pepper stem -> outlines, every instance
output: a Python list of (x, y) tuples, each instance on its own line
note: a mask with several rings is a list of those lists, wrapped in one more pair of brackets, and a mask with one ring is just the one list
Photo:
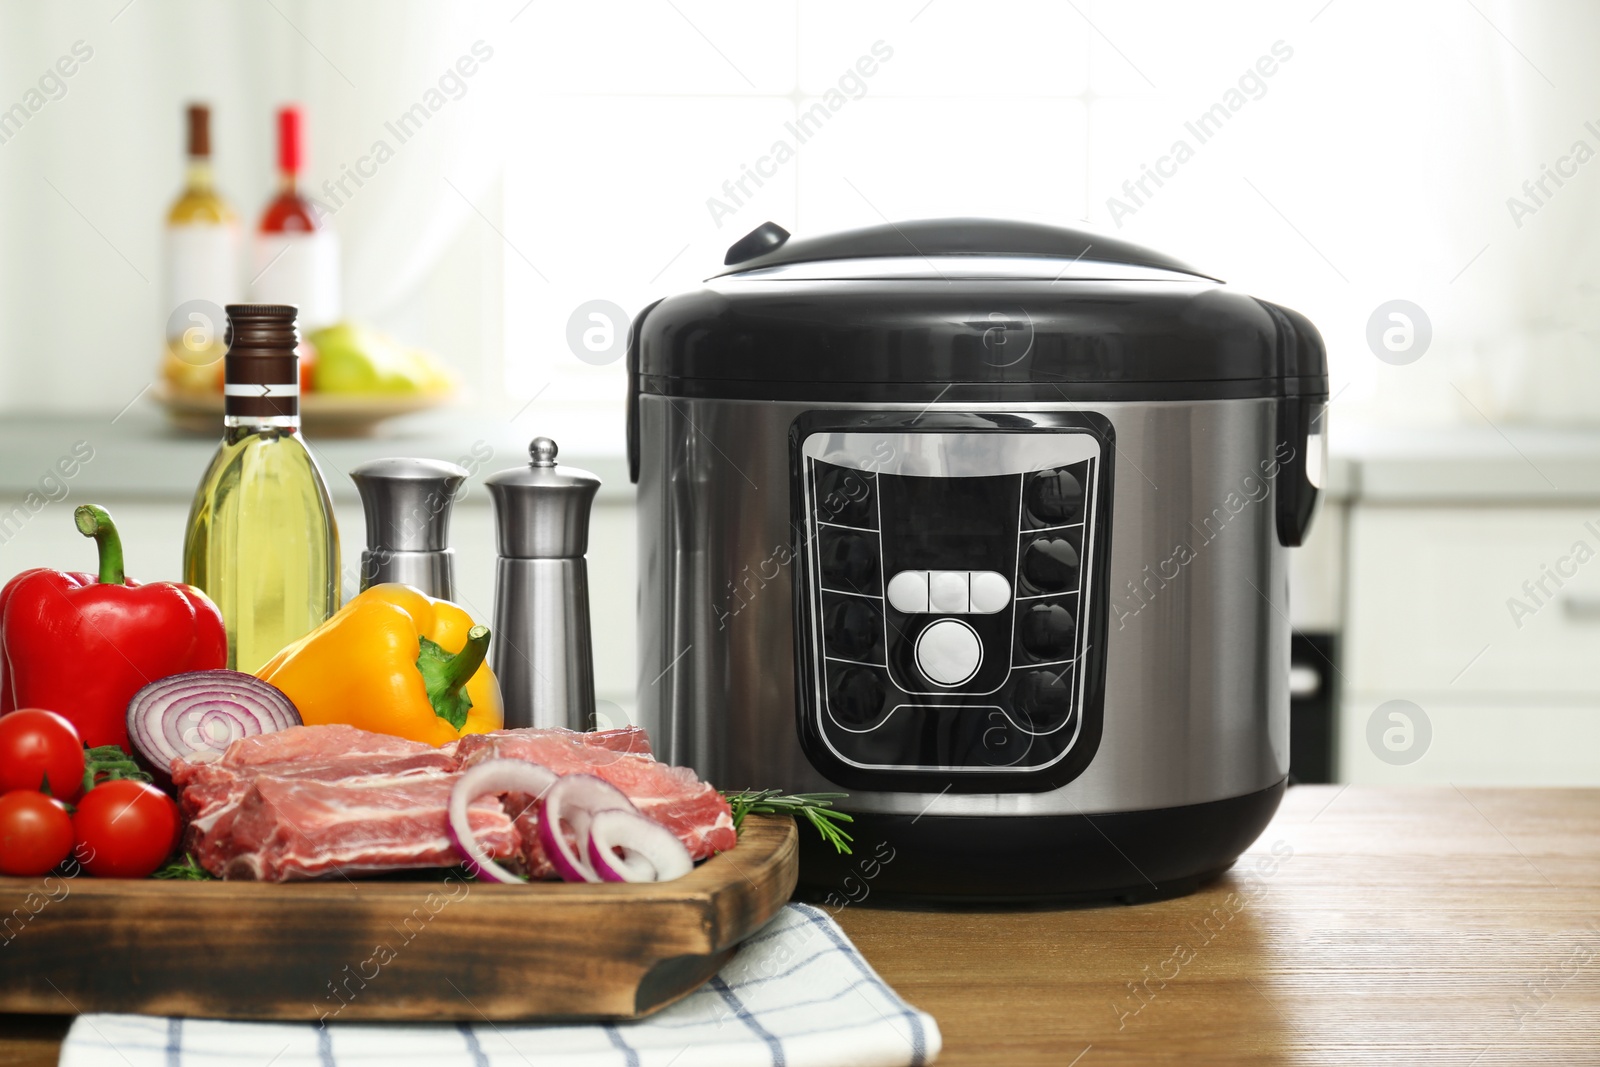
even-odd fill
[(108, 511), (99, 505), (87, 504), (76, 507), (74, 514), (76, 527), (85, 536), (92, 537), (96, 540), (99, 556), (98, 582), (105, 584), (125, 584), (124, 557), (120, 536)]
[(486, 656), (490, 638), (490, 628), (479, 625), (469, 629), (466, 643), (459, 652), (449, 653), (435, 642), (425, 637), (419, 639), (419, 652), (416, 665), (423, 678), (430, 702), (436, 714), (459, 732), (465, 724), (472, 702), (465, 690), (466, 683), (477, 673)]

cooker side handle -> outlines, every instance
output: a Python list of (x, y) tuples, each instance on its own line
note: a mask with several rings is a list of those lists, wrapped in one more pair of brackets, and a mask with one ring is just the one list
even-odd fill
[(627, 343), (626, 365), (628, 377), (628, 388), (626, 404), (626, 448), (631, 484), (638, 484), (641, 464), (639, 418), (640, 374), (640, 352), (642, 329), (646, 317), (662, 300), (658, 299), (647, 306), (637, 314), (630, 325)]
[(1310, 527), (1320, 495), (1325, 452), (1324, 428), (1327, 396), (1322, 395), (1282, 397), (1279, 416), (1278, 455), (1283, 457), (1277, 480), (1276, 524), (1279, 542), (1288, 548), (1302, 545)]
[(1302, 545), (1313, 519), (1321, 491), (1326, 463), (1326, 412), (1328, 397), (1325, 347), (1319, 332), (1303, 314), (1265, 301), (1258, 301), (1273, 318), (1278, 332), (1280, 372), (1286, 382), (1293, 383), (1293, 392), (1280, 400), (1275, 460), (1281, 464), (1276, 485), (1276, 524), (1279, 542), (1288, 548)]

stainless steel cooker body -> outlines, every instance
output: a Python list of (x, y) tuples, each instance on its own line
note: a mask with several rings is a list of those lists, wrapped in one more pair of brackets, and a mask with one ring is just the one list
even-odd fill
[(1239, 292), (1170, 258), (1098, 235), (995, 220), (928, 220), (797, 240), (768, 223), (730, 247), (724, 274), (640, 312), (629, 339), (629, 458), (637, 484), (640, 562), (638, 715), (663, 758), (690, 765), (721, 787), (841, 793), (865, 861), (839, 855), (803, 833), (801, 881), (818, 893), (856, 901), (862, 892), (957, 898), (1145, 898), (1187, 891), (1228, 867), (1269, 822), (1287, 782), (1289, 717), (1288, 548), (1300, 544), (1315, 508), (1327, 366), (1320, 337), (1303, 315)]
[[(970, 789), (959, 770), (927, 769), (885, 791), (848, 786), (850, 810), (905, 814), (1013, 816), (1123, 812), (1194, 805), (1254, 793), (1280, 784), (1288, 773), (1288, 550), (1278, 541), (1274, 494), (1294, 444), (1280, 442), (1280, 401), (1272, 398), (1042, 405), (854, 405), (645, 396), (640, 398), (639, 561), (639, 717), (663, 758), (690, 765), (721, 786), (823, 791), (848, 787), (821, 774), (803, 750), (799, 723), (820, 713), (817, 690), (802, 685), (808, 634), (797, 632), (796, 596), (807, 596), (807, 531), (797, 515), (791, 430), (816, 412), (897, 415), (930, 428), (961, 420), (1092, 412), (1108, 420), (1113, 432), (1104, 579), (1085, 594), (1103, 599), (1105, 644), (1084, 654), (1104, 657), (1104, 687), (1098, 739), (1079, 773), (1057, 787), (1043, 788), (1025, 771), (991, 789)], [(1015, 431), (966, 432), (939, 429), (941, 451), (905, 458), (921, 477), (935, 477)], [(993, 767), (1004, 768), (1014, 757), (1015, 739), (996, 733)]]

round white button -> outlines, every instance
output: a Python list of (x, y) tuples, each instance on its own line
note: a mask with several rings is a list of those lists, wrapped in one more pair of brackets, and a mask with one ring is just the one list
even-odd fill
[(964, 613), (969, 610), (968, 597), (968, 573), (964, 571), (932, 571), (929, 576), (929, 610), (936, 613)]
[(927, 571), (902, 571), (892, 577), (887, 585), (886, 594), (890, 604), (897, 610), (905, 614), (924, 613), (928, 611), (929, 591), (929, 575)]
[(1006, 607), (1011, 598), (1011, 585), (1003, 575), (992, 571), (971, 572), (970, 579), (970, 610), (975, 613), (988, 614), (996, 613)]
[(955, 686), (967, 681), (977, 672), (983, 657), (982, 643), (973, 628), (964, 622), (953, 619), (943, 619), (934, 622), (924, 629), (918, 637), (915, 649), (917, 663), (922, 672), (930, 681), (942, 686)]

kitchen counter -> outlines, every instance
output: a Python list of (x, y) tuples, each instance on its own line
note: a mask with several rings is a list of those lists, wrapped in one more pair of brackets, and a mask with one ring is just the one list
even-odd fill
[(1600, 500), (1600, 430), (1487, 425), (1429, 428), (1339, 426), (1335, 422), (1331, 454), (1329, 496), (1379, 504), (1486, 504), (1490, 505), (1583, 504)]
[[(614, 419), (598, 419), (586, 411), (553, 412), (534, 406), (513, 414), (451, 406), (385, 422), (368, 438), (306, 438), (336, 502), (355, 502), (359, 496), (344, 473), (359, 462), (385, 456), (417, 456), (455, 461), (469, 468), (474, 483), (484, 475), (527, 460), (529, 440), (538, 435), (552, 436), (561, 447), (560, 462), (588, 469), (602, 477), (601, 499), (633, 499), (622, 449), (623, 431), (620, 412)], [(93, 449), (93, 459), (81, 465), (68, 484), (77, 498), (189, 501), (217, 445), (217, 437), (177, 431), (168, 425), (163, 414), (140, 401), (119, 416), (49, 414), (0, 416), (0, 501), (13, 502), (24, 496), (81, 440)]]
[[(1539, 502), (1576, 503), (1600, 500), (1600, 430), (1477, 425), (1439, 428), (1389, 428), (1340, 423), (1335, 415), (1325, 489), (1328, 499), (1380, 502), (1527, 504)], [(98, 496), (187, 499), (216, 443), (211, 437), (175, 432), (151, 403), (139, 401), (122, 414), (0, 414), (0, 501), (24, 495), (77, 440), (89, 441), (96, 455), (75, 479), (74, 487)], [(354, 488), (333, 475), (365, 459), (401, 453), (470, 462), (472, 455), (493, 455), (481, 463), (483, 474), (524, 458), (530, 437), (544, 433), (562, 443), (562, 461), (591, 469), (603, 478), (602, 498), (632, 499), (623, 453), (623, 426), (620, 412), (598, 416), (593, 409), (558, 410), (535, 403), (516, 413), (463, 406), (395, 419), (380, 426), (374, 437), (345, 439), (311, 438), (335, 498), (355, 500)]]
[[(1593, 1063), (1600, 1044), (1600, 790), (1315, 787), (1291, 789), (1275, 821), (1230, 874), (1194, 896), (1136, 907), (945, 911), (875, 908), (871, 899), (842, 908), (837, 918), (873, 965), (907, 1000), (936, 1016), (945, 1039), (941, 1067), (1130, 1064), (1455, 1064), (1480, 1067), (1535, 1062)], [(0, 1017), (0, 1063), (52, 1065), (67, 1019)]]

